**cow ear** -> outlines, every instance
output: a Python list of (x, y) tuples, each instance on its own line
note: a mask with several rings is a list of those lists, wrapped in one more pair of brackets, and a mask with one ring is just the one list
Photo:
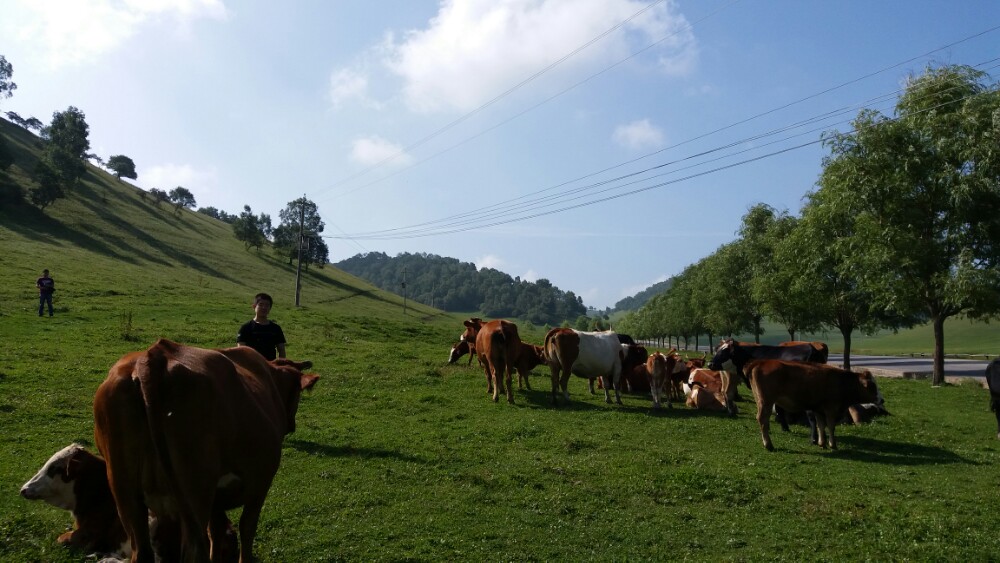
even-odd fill
[(65, 482), (73, 481), (78, 478), (85, 468), (85, 459), (82, 450), (75, 451), (67, 458), (63, 473)]
[(319, 375), (313, 374), (302, 374), (300, 377), (300, 386), (302, 390), (311, 390), (320, 377)]
[(473, 324), (471, 320), (467, 320), (463, 322), (464, 326), (471, 328), (473, 327)]

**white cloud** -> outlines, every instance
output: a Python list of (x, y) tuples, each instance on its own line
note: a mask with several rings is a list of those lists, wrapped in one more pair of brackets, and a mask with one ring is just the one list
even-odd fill
[(664, 144), (664, 135), (661, 129), (651, 124), (648, 119), (642, 119), (623, 125), (618, 126), (615, 130), (612, 136), (613, 140), (618, 144), (627, 148), (635, 150), (661, 148)]
[(500, 270), (505, 263), (503, 259), (495, 255), (485, 255), (475, 260), (475, 264), (478, 269), (489, 268)]
[(408, 165), (414, 163), (414, 158), (405, 152), (404, 148), (390, 142), (377, 136), (353, 140), (350, 156), (352, 160), (363, 165), (376, 165), (384, 162), (399, 166)]
[[(404, 80), (403, 92), (408, 105), (416, 111), (426, 112), (446, 110), (469, 111), (478, 107), (608, 31), (612, 24), (625, 20), (641, 10), (645, 3), (629, 0), (442, 0), (440, 10), (426, 28), (407, 32), (397, 45), (391, 38), (385, 62), (389, 69)], [(691, 69), (697, 54), (694, 39), (683, 16), (677, 13), (673, 1), (654, 6), (560, 64), (550, 73), (559, 74), (575, 70), (592, 72), (631, 54), (630, 42), (644, 46), (654, 43), (659, 65), (665, 72), (676, 73)]]
[(369, 81), (367, 75), (355, 69), (344, 68), (331, 73), (329, 97), (334, 108), (339, 108), (351, 101), (357, 101), (368, 107), (375, 107), (379, 105), (371, 99), (368, 94)]
[(535, 282), (539, 279), (539, 275), (533, 269), (529, 269), (529, 270), (520, 276), (522, 281), (531, 282)]
[(137, 170), (139, 181), (146, 189), (157, 188), (168, 192), (179, 186), (187, 188), (197, 195), (199, 190), (213, 189), (218, 184), (217, 173), (214, 169), (204, 171), (195, 169), (192, 165), (167, 163), (169, 164), (157, 165)]
[(172, 18), (180, 30), (185, 30), (191, 21), (204, 18), (226, 20), (227, 12), (222, 0), (22, 0), (17, 29), (21, 40), (33, 44), (51, 68), (88, 62), (119, 47), (139, 32), (143, 26), (156, 19), (164, 17)]
[(653, 281), (649, 283), (625, 288), (621, 291), (619, 299), (636, 295), (641, 292), (656, 284), (665, 281), (669, 277), (665, 275), (661, 275)]

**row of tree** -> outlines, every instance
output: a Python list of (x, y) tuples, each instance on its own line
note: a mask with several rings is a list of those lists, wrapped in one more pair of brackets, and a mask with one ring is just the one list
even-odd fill
[(382, 289), (406, 296), (416, 301), (447, 311), (459, 312), (478, 311), (487, 317), (524, 319), (536, 324), (558, 325), (568, 320), (582, 322), (579, 317), (586, 319), (586, 308), (581, 299), (572, 292), (564, 292), (545, 279), (529, 282), (491, 268), (478, 269), (474, 264), (436, 255), (423, 253), (402, 253), (393, 258), (379, 251), (359, 254), (335, 264), (338, 268), (366, 280)]
[(943, 383), (945, 319), (961, 314), (974, 319), (997, 318), (1000, 309), (1000, 88), (983, 73), (968, 66), (929, 67), (923, 75), (909, 80), (896, 105), (894, 117), (863, 109), (853, 122), (853, 131), (825, 133), (823, 142), (829, 148), (817, 189), (809, 194), (798, 218), (761, 204), (752, 207), (743, 219), (737, 238), (676, 276), (672, 288), (622, 320), (618, 327), (644, 338), (681, 337), (754, 334), (759, 342), (761, 321), (765, 316), (784, 325), (792, 340), (798, 332), (837, 328), (844, 338), (845, 364), (850, 365), (851, 334), (931, 322), (935, 338), (933, 384)]
[(329, 250), (321, 235), (325, 227), (314, 202), (302, 197), (288, 203), (286, 207), (279, 212), (279, 226), (273, 227), (269, 214), (255, 215), (250, 206), (245, 205), (242, 213), (238, 216), (233, 216), (211, 208), (199, 211), (230, 223), (237, 239), (244, 243), (246, 249), (254, 248), (259, 252), (264, 246), (270, 246), (275, 255), (282, 259), (288, 259), (288, 265), (301, 258), (301, 264), (306, 267), (312, 263), (321, 267), (329, 261)]

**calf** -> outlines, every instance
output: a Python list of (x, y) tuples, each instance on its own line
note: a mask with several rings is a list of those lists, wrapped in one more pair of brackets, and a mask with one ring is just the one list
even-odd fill
[[(660, 408), (662, 395), (669, 382), (669, 375), (673, 370), (678, 361), (678, 356), (671, 351), (671, 353), (665, 354), (657, 352), (649, 356), (645, 365), (646, 371), (648, 378), (654, 409)], [(666, 394), (667, 407), (672, 409), (671, 396), (669, 390)]]
[[(20, 491), (21, 496), (29, 500), (41, 500), (55, 507), (70, 510), (74, 521), (72, 530), (57, 537), (57, 543), (88, 553), (96, 553), (110, 560), (130, 557), (132, 551), (124, 528), (119, 517), (108, 482), (105, 460), (89, 452), (78, 444), (71, 444), (53, 455), (31, 479), (23, 485)], [(153, 547), (158, 561), (179, 561), (181, 554), (181, 533), (178, 524), (150, 513), (149, 518)], [(225, 518), (226, 533), (222, 543), (216, 546), (218, 562), (234, 563), (238, 560), (239, 550), (237, 536), (225, 514), (221, 513), (215, 516)]]
[[(703, 368), (697, 368), (691, 371), (688, 382), (689, 393), (686, 402), (687, 406), (697, 409), (718, 411), (727, 410), (727, 404), (730, 399), (722, 391), (726, 387), (725, 382), (729, 374), (723, 370), (715, 371)], [(735, 389), (736, 385), (728, 387)]]
[(990, 392), (990, 408), (995, 414), (998, 428), (997, 437), (1000, 440), (1000, 358), (996, 358), (989, 363), (986, 369), (985, 374), (986, 381)]
[(769, 433), (769, 425), (772, 409), (776, 404), (791, 412), (810, 410), (814, 412), (818, 429), (818, 444), (824, 448), (837, 449), (835, 429), (838, 418), (850, 405), (858, 403), (873, 403), (879, 400), (878, 388), (870, 372), (856, 373), (826, 365), (778, 360), (751, 360), (744, 365), (744, 371), (748, 377), (757, 402), (757, 418), (765, 448), (770, 451), (774, 450)]
[(545, 363), (544, 349), (540, 346), (530, 344), (521, 342), (519, 354), (515, 366), (518, 376), (519, 389), (525, 388), (531, 390), (529, 379), (530, 372), (536, 367)]

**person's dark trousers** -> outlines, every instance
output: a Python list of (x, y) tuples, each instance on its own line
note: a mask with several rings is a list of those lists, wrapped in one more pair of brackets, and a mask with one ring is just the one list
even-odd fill
[(49, 317), (53, 316), (52, 294), (41, 294), (40, 298), (38, 314), (39, 316), (43, 316), (43, 310), (47, 302)]

